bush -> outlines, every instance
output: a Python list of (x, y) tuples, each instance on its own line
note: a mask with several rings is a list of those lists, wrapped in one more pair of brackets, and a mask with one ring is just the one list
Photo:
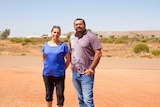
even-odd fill
[(149, 52), (149, 47), (145, 44), (137, 44), (136, 46), (135, 44), (134, 51), (135, 53), (148, 52)]
[(147, 38), (143, 38), (141, 39), (140, 40), (140, 41), (145, 43), (149, 41), (151, 39)]
[(106, 38), (101, 38), (98, 40), (102, 43), (106, 43), (108, 39)]
[(20, 38), (11, 38), (10, 41), (16, 43), (22, 43), (24, 41)]
[(121, 38), (117, 38), (117, 40), (116, 38), (114, 42), (117, 43), (125, 43), (125, 39)]
[(151, 53), (156, 56), (159, 55), (160, 55), (160, 50), (152, 50)]
[(22, 46), (24, 46), (28, 44), (27, 42), (22, 42)]
[(24, 38), (23, 41), (26, 42), (31, 42), (31, 39), (27, 38)]
[(114, 42), (114, 38), (109, 38), (108, 40), (107, 38), (107, 43), (113, 43)]

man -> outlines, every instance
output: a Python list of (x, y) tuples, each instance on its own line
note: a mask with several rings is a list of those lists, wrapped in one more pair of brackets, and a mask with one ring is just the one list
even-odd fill
[(75, 34), (70, 37), (71, 58), (72, 79), (74, 87), (76, 91), (77, 97), (78, 95), (79, 105), (81, 107), (94, 107), (93, 93), (94, 77), (95, 73), (95, 69), (99, 62), (102, 55), (101, 52), (101, 48), (102, 48), (99, 42), (98, 38), (95, 34), (91, 32), (86, 30), (86, 25), (84, 19), (78, 18), (74, 20), (74, 28), (76, 32)]

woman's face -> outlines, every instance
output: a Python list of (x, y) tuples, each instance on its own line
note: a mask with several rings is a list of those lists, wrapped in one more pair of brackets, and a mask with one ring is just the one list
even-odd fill
[(53, 39), (58, 39), (61, 34), (61, 32), (59, 28), (54, 28), (51, 33)]

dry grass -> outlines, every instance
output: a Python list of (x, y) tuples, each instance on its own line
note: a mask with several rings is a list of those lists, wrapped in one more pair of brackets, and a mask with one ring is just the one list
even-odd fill
[[(43, 43), (29, 43), (24, 45), (21, 43), (14, 43), (8, 40), (0, 40), (0, 55), (4, 55), (21, 56), (25, 55), (28, 56), (40, 56), (41, 54), (41, 49), (43, 45)], [(139, 42), (135, 42), (131, 44), (123, 43), (119, 44), (109, 43), (101, 43), (102, 45), (102, 53), (103, 57), (124, 57), (126, 58), (131, 57), (141, 57), (156, 58), (160, 58), (160, 56), (155, 56), (150, 53), (147, 53), (135, 54), (133, 51), (134, 46)], [(147, 45), (149, 46), (150, 50), (157, 49), (159, 49), (160, 47), (160, 43), (148, 43)]]
[(19, 56), (23, 55), (32, 56), (37, 56), (41, 55), (41, 49), (42, 45), (40, 44), (34, 44), (34, 45), (32, 44), (22, 45), (22, 43), (13, 43), (7, 40), (3, 41), (1, 39), (0, 44), (0, 55), (8, 55)]

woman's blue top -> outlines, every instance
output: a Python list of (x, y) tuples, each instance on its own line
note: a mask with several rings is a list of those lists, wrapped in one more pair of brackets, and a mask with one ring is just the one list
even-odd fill
[(65, 75), (65, 57), (64, 57), (67, 53), (69, 50), (67, 45), (63, 42), (62, 42), (57, 46), (49, 46), (47, 42), (46, 42), (42, 48), (43, 55), (44, 53), (45, 55), (44, 66), (43, 71), (43, 75), (48, 76), (60, 77)]

